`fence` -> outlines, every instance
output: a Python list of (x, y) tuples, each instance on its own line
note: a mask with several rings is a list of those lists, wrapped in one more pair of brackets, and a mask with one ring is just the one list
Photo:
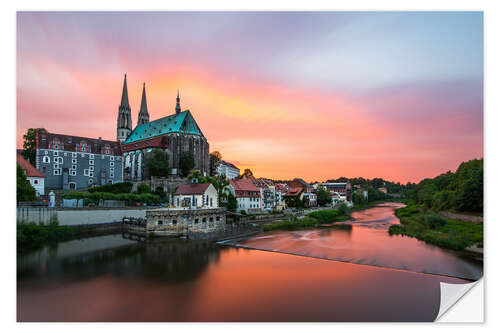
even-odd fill
[(47, 224), (53, 216), (57, 216), (57, 212), (56, 212), (55, 208), (45, 207), (17, 207), (17, 221), (41, 223)]

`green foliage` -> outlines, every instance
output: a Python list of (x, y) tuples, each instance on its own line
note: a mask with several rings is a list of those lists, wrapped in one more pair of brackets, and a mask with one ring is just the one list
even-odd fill
[(243, 173), (241, 177), (246, 176), (253, 176), (253, 172), (248, 168), (246, 168)]
[(26, 250), (36, 248), (48, 243), (52, 243), (69, 239), (75, 236), (76, 229), (69, 226), (59, 226), (57, 222), (57, 216), (56, 218), (52, 218), (48, 225), (22, 222), (17, 223), (17, 244), (18, 250)]
[(22, 154), (25, 159), (32, 165), (36, 165), (36, 132), (38, 131), (43, 132), (41, 131), (46, 132), (46, 130), (42, 128), (36, 128), (38, 129), (30, 128), (29, 128), (23, 136), (23, 150)]
[(101, 200), (118, 200), (123, 201), (130, 202), (155, 203), (160, 203), (162, 200), (160, 196), (149, 193), (138, 194), (122, 193), (117, 194), (105, 192), (95, 192), (91, 193), (79, 192), (72, 192), (63, 195), (63, 199), (89, 199), (94, 202), (98, 202)]
[(167, 177), (170, 173), (169, 163), (168, 159), (168, 155), (161, 149), (156, 148), (152, 152), (152, 156), (146, 159), (146, 167), (150, 176), (161, 177)]
[(475, 159), (461, 164), (455, 173), (449, 171), (432, 179), (424, 179), (409, 192), (410, 198), (427, 209), (440, 210), (454, 210), (459, 211), (482, 212), (483, 208), (483, 159)]
[(182, 176), (186, 177), (194, 167), (195, 163), (194, 162), (194, 157), (192, 153), (193, 152), (187, 151), (186, 152), (182, 152), (180, 159), (179, 165)]
[(217, 172), (216, 172), (221, 160), (222, 160), (222, 156), (220, 152), (216, 151), (210, 153), (209, 160), (210, 170), (210, 174), (211, 176), (215, 176)]
[(131, 182), (121, 182), (123, 183), (107, 184), (100, 186), (95, 186), (88, 189), (89, 193), (98, 192), (105, 192), (117, 194), (122, 193), (130, 193), (132, 189), (133, 185)]
[(402, 235), (414, 237), (427, 243), (436, 245), (440, 247), (456, 250), (462, 250), (469, 246), (476, 245), (483, 247), (483, 223), (477, 223), (446, 218), (439, 215), (422, 213), (418, 207), (414, 206), (408, 206), (408, 207), (397, 209), (396, 214), (400, 219), (402, 225), (392, 225), (389, 229), (389, 234), (394, 235)]
[(26, 176), (23, 170), (19, 164), (17, 164), (16, 178), (17, 178), (16, 182), (17, 190), (16, 195), (17, 193), (17, 202), (22, 202), (35, 201), (37, 198), (35, 189), (31, 185)]
[(285, 201), (288, 207), (297, 208), (303, 208), (304, 206), (304, 204), (302, 200), (300, 200), (300, 195), (295, 196), (285, 197)]
[(225, 207), (227, 210), (228, 211), (235, 212), (237, 208), (237, 200), (235, 196), (230, 193), (227, 196), (226, 201), (221, 203), (221, 207)]
[(320, 186), (317, 191), (317, 201), (319, 206), (322, 206), (331, 205), (332, 201), (332, 197), (330, 192), (323, 186)]
[(143, 183), (137, 187), (137, 189), (136, 193), (139, 194), (151, 193), (151, 189), (150, 188), (147, 184)]
[(198, 183), (211, 183), (217, 191), (218, 195), (219, 206), (224, 206), (221, 204), (229, 198), (230, 192), (226, 187), (230, 184), (228, 179), (223, 176), (203, 176), (199, 170), (194, 170), (186, 177), (190, 181), (197, 180)]
[(327, 210), (321, 210), (312, 212), (308, 214), (308, 216), (313, 218), (322, 223), (331, 223), (341, 221), (348, 219), (349, 219), (349, 215), (348, 215), (346, 210), (333, 209), (329, 209)]

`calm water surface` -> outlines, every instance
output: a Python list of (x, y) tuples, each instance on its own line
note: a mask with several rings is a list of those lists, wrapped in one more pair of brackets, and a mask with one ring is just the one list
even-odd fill
[[(439, 282), (456, 283), (468, 282), (457, 278), (418, 273), (404, 270), (356, 264), (288, 254), (224, 246), (208, 243), (177, 240), (165, 240), (143, 243), (127, 240), (118, 234), (62, 243), (56, 247), (46, 248), (28, 255), (18, 256), (17, 281), (17, 321), (433, 321), (439, 310)], [(371, 238), (364, 231), (381, 231), (377, 228), (367, 227), (359, 235), (355, 227), (349, 235), (337, 234), (337, 230), (330, 230), (330, 236), (334, 247), (343, 242), (346, 248), (347, 238), (362, 237), (352, 245)], [(260, 235), (245, 242), (259, 241), (280, 238), (280, 232)], [(291, 254), (306, 247), (287, 245)], [(283, 233), (284, 243), (290, 233)], [(366, 253), (360, 250), (360, 256), (367, 257)], [(320, 236), (325, 231), (317, 231)], [(372, 251), (381, 251), (378, 247)], [(355, 258), (355, 251), (350, 256)]]

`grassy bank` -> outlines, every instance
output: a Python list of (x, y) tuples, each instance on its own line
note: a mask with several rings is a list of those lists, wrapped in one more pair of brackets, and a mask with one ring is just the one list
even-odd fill
[[(310, 213), (305, 217), (301, 219), (294, 217), (276, 223), (262, 226), (264, 231), (279, 230), (295, 230), (313, 228), (318, 226), (321, 224), (332, 223), (347, 220), (351, 218), (346, 209), (331, 209), (325, 210), (315, 211)], [(348, 229), (352, 227), (349, 225), (340, 225), (335, 227)]]
[(431, 244), (444, 248), (456, 250), (463, 250), (469, 246), (476, 245), (481, 248), (483, 247), (483, 223), (477, 223), (446, 218), (432, 212), (425, 212), (415, 205), (411, 205), (396, 210), (396, 216), (401, 220), (401, 225), (392, 225), (389, 229), (390, 235), (401, 235), (413, 237)]

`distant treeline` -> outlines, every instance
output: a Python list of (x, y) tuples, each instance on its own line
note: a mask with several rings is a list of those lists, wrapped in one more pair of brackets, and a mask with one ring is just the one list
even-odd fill
[(476, 159), (461, 163), (456, 172), (449, 171), (431, 179), (425, 179), (413, 187), (408, 192), (408, 197), (417, 204), (433, 210), (449, 210), (467, 212), (483, 212), (483, 159)]

